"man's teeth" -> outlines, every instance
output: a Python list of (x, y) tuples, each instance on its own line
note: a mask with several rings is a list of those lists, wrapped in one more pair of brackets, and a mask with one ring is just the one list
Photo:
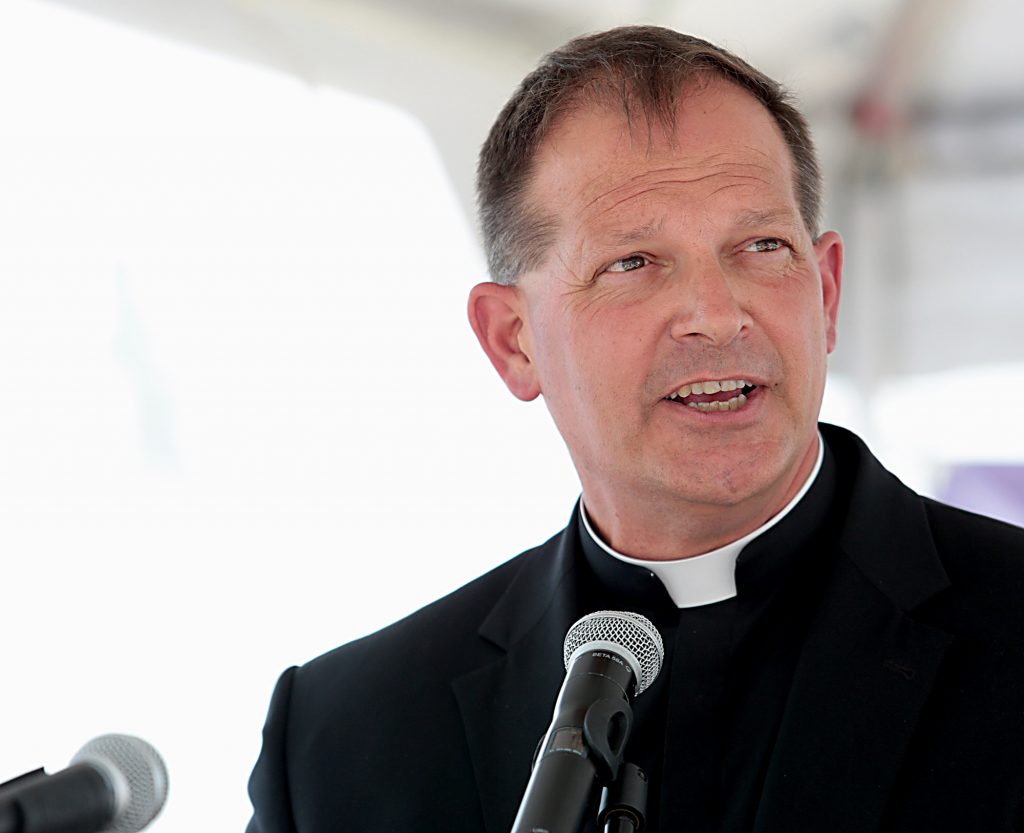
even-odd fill
[(688, 407), (696, 409), (705, 412), (715, 412), (736, 410), (740, 407), (747, 401), (747, 397), (742, 393), (737, 396), (725, 401), (701, 402), (690, 402), (684, 403)]
[(736, 410), (744, 405), (748, 398), (742, 391), (749, 386), (755, 386), (745, 380), (711, 380), (691, 383), (682, 387), (668, 398), (679, 402), (692, 394), (714, 394), (722, 392), (740, 391), (737, 395), (726, 400), (705, 402), (683, 402), (686, 406), (705, 412), (719, 412)]
[(684, 398), (692, 393), (701, 394), (711, 394), (726, 391), (740, 390), (752, 384), (744, 380), (709, 380), (711, 381), (697, 382), (681, 387), (671, 398), (676, 398), (680, 399)]

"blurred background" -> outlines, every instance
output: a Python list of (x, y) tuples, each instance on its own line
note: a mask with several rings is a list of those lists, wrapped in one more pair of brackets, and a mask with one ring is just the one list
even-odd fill
[(471, 209), (475, 154), (495, 114), (539, 56), (575, 34), (624, 23), (661, 23), (714, 40), (792, 87), (815, 128), (827, 177), (827, 225), (841, 230), (849, 244), (838, 350), (833, 357), (823, 417), (858, 430), (892, 471), (926, 494), (1024, 524), (1024, 287), (1019, 246), (1024, 229), (1024, 6), (1014, 0), (792, 0), (784, 4), (734, 0), (4, 0), (0, 12), (0, 546), (3, 561), (0, 781), (41, 765), (59, 770), (86, 739), (111, 730), (140, 734), (163, 751), (171, 770), (170, 802), (153, 831), (242, 830), (250, 812), (244, 789), (277, 673), (397, 618), (561, 529), (579, 492), (575, 474), (541, 402), (524, 405), (509, 396), (477, 347), (465, 319), (465, 294), (485, 273)]

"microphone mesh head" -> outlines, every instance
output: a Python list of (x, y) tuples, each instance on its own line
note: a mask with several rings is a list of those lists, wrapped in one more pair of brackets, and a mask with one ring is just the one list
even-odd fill
[(636, 695), (640, 694), (652, 684), (660, 672), (664, 657), (664, 649), (661, 635), (649, 619), (637, 613), (624, 611), (597, 611), (581, 618), (568, 631), (564, 645), (563, 656), (567, 671), (571, 659), (575, 653), (592, 645), (597, 649), (618, 646), (625, 649), (623, 655), (633, 667), (635, 661), (639, 667), (634, 666), (633, 670), (636, 681)]
[(166, 767), (160, 755), (151, 745), (139, 738), (127, 735), (109, 734), (95, 738), (82, 747), (72, 760), (72, 764), (87, 763), (103, 771), (111, 782), (116, 793), (125, 793), (119, 797), (114, 818), (101, 833), (136, 833), (146, 827), (156, 816), (162, 808), (167, 796), (168, 778)]

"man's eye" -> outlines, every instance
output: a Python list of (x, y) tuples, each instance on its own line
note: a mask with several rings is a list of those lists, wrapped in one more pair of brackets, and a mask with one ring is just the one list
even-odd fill
[(617, 260), (608, 266), (606, 271), (611, 272), (627, 272), (642, 268), (649, 263), (647, 258), (641, 255), (633, 255)]
[(765, 238), (754, 241), (743, 249), (750, 252), (772, 252), (777, 251), (783, 248), (787, 245), (784, 241), (778, 238)]

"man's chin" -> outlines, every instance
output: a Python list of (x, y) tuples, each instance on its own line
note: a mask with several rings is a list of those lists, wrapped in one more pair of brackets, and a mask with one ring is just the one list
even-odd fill
[(777, 447), (769, 445), (750, 450), (739, 457), (734, 453), (707, 457), (703, 462), (690, 460), (688, 465), (662, 472), (662, 484), (666, 497), (673, 498), (682, 506), (703, 507), (712, 512), (716, 507), (724, 511), (739, 508), (746, 504), (766, 506), (770, 503), (769, 512), (781, 509), (792, 495), (796, 493), (806, 476), (800, 477), (800, 471), (804, 466), (802, 459), (794, 464), (791, 450), (787, 455)]

